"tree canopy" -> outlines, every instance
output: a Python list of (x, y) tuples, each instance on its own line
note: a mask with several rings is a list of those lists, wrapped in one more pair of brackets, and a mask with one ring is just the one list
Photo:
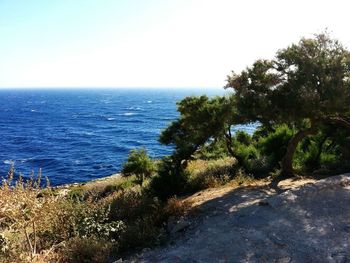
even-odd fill
[(336, 40), (331, 39), (326, 34), (322, 34), (313, 39), (303, 39), (299, 42), (277, 52), (275, 59), (271, 60), (259, 60), (239, 74), (232, 73), (228, 78), (226, 88), (234, 88), (238, 112), (245, 117), (247, 121), (276, 122), (284, 123), (289, 122), (296, 122), (306, 118), (324, 120), (328, 118), (349, 116), (350, 112), (349, 104), (350, 96), (350, 53)]
[(238, 114), (244, 123), (258, 121), (264, 124), (279, 124), (284, 123), (300, 127), (300, 131), (296, 133), (289, 143), (282, 167), (284, 175), (292, 175), (292, 159), (298, 143), (308, 135), (315, 134), (319, 126), (326, 123), (335, 123), (350, 128), (349, 118), (350, 114), (350, 52), (336, 40), (331, 39), (327, 34), (319, 34), (315, 38), (309, 39), (304, 38), (298, 43), (278, 51), (275, 58), (271, 60), (259, 60), (239, 74), (232, 73), (228, 78), (226, 88), (233, 88), (235, 93), (235, 99)]
[(190, 159), (192, 154), (201, 146), (211, 139), (227, 136), (229, 143), (231, 139), (231, 126), (234, 122), (234, 109), (232, 97), (218, 97), (210, 98), (206, 96), (200, 96), (198, 97), (188, 97), (177, 103), (178, 109), (180, 113), (180, 117), (169, 125), (161, 134), (159, 141), (164, 144), (169, 145), (174, 145), (175, 147), (174, 157), (179, 162)]

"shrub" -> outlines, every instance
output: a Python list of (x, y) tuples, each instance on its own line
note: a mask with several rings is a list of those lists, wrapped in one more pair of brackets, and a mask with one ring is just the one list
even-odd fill
[(70, 263), (101, 263), (108, 262), (109, 257), (111, 250), (111, 244), (105, 240), (101, 240), (93, 238), (85, 238), (77, 237), (72, 239), (68, 241), (67, 249), (65, 249), (64, 254), (65, 255), (63, 260)]
[(110, 205), (111, 212), (110, 217), (110, 221), (118, 221), (122, 220), (125, 224), (124, 231), (120, 234), (119, 251), (123, 251), (132, 248), (150, 246), (157, 241), (160, 232), (161, 224), (165, 219), (163, 209), (160, 203), (156, 198), (152, 198), (148, 195), (142, 192), (140, 188), (126, 190), (125, 192), (121, 192), (112, 199)]
[(178, 217), (182, 216), (187, 213), (191, 206), (191, 203), (188, 201), (184, 201), (176, 197), (171, 197), (173, 198), (168, 199), (167, 203), (164, 209), (165, 213), (167, 217), (173, 216)]
[(137, 189), (132, 189), (122, 192), (117, 195), (111, 200), (110, 207), (110, 220), (114, 221), (117, 220), (121, 220), (127, 222), (131, 222), (141, 218), (146, 215), (151, 215), (154, 214), (155, 216), (160, 208), (160, 203), (156, 198), (152, 198), (148, 195), (142, 192), (140, 188), (135, 188)]
[(275, 127), (273, 131), (267, 133), (267, 135), (259, 138), (257, 145), (258, 149), (262, 155), (264, 155), (268, 157), (272, 167), (276, 167), (282, 160), (285, 154), (288, 144), (294, 133), (292, 129), (291, 129), (286, 125), (280, 125)]
[(208, 160), (224, 158), (230, 155), (229, 154), (227, 150), (227, 148), (226, 144), (224, 140), (225, 139), (218, 139), (210, 142), (202, 146), (195, 154), (195, 158), (197, 159)]
[(259, 155), (259, 153), (256, 147), (253, 145), (252, 144), (247, 146), (248, 145), (240, 144), (236, 143), (235, 148), (236, 146), (236, 154), (239, 158), (240, 160), (244, 160), (243, 161), (242, 165), (245, 166), (248, 164), (249, 160), (256, 159)]
[(133, 187), (134, 185), (135, 187), (135, 177), (131, 176), (127, 176), (129, 177), (125, 177), (121, 178), (124, 180), (117, 180), (119, 181), (111, 184), (107, 184), (104, 188), (101, 195), (104, 197), (105, 197), (113, 193), (114, 192), (120, 191), (124, 191)]
[(87, 192), (83, 187), (79, 186), (76, 186), (70, 190), (68, 194), (68, 198), (74, 201), (84, 201), (88, 195), (87, 196)]
[(236, 173), (234, 178), (231, 182), (239, 186), (239, 185), (248, 184), (254, 181), (254, 179), (250, 176), (245, 173), (242, 169), (239, 169)]
[(149, 185), (148, 190), (152, 196), (155, 196), (164, 201), (173, 196), (184, 194), (189, 175), (182, 167), (177, 165), (173, 163), (171, 159), (164, 158), (162, 163), (159, 168), (157, 175), (153, 177)]
[(253, 143), (252, 136), (251, 136), (247, 133), (243, 131), (237, 131), (235, 135), (235, 140), (239, 143), (247, 146)]
[(220, 158), (222, 159), (203, 161), (205, 160), (197, 160), (190, 162), (186, 170), (190, 174), (186, 188), (188, 192), (193, 192), (205, 189), (219, 186), (224, 184), (231, 180), (235, 173), (236, 169), (236, 161), (232, 157)]
[(154, 173), (156, 169), (154, 164), (147, 154), (147, 152), (145, 148), (140, 148), (142, 149), (135, 149), (130, 151), (127, 161), (124, 163), (122, 171), (123, 175), (127, 176), (134, 175), (136, 176), (140, 185), (142, 186), (144, 179), (149, 177)]
[(240, 144), (236, 144), (236, 149), (237, 155), (241, 161), (241, 165), (244, 170), (248, 173), (253, 175), (255, 177), (260, 177), (260, 178), (264, 176), (269, 172), (271, 168), (271, 164), (270, 159), (266, 156), (262, 155), (256, 147), (256, 146), (252, 144), (248, 145)]
[(120, 241), (119, 252), (121, 252), (132, 249), (136, 249), (146, 247), (151, 247), (157, 243), (160, 236), (160, 226), (156, 225), (152, 216), (147, 216), (147, 215), (134, 221), (128, 224), (126, 231), (121, 234)]

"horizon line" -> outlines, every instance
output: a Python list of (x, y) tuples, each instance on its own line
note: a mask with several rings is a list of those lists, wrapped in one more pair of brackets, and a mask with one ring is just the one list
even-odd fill
[(125, 86), (70, 86), (61, 86), (63, 87), (57, 86), (46, 86), (48, 87), (42, 86), (17, 86), (1, 87), (0, 85), (0, 89), (224, 89), (224, 87), (219, 87), (199, 86), (161, 86), (163, 87), (158, 86), (154, 87), (154, 86)]

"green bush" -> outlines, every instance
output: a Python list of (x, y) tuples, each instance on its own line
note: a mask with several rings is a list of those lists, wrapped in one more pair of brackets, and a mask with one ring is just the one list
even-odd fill
[(302, 142), (298, 148), (294, 160), (294, 165), (297, 169), (308, 172), (313, 172), (321, 169), (324, 172), (333, 172), (335, 173), (345, 171), (350, 159), (347, 156), (347, 150), (350, 145), (347, 145), (347, 135), (340, 129), (333, 129), (330, 127), (324, 126), (317, 135), (307, 137)]
[(150, 183), (149, 187), (149, 191), (151, 195), (155, 196), (164, 201), (173, 196), (184, 194), (189, 175), (186, 171), (177, 165), (173, 163), (171, 159), (164, 158), (162, 163), (159, 168), (157, 175), (153, 177)]
[(235, 145), (236, 149), (236, 154), (239, 158), (240, 160), (244, 160), (243, 161), (242, 165), (245, 166), (251, 160), (256, 159), (259, 155), (258, 149), (253, 145), (252, 144), (247, 146), (248, 145), (241, 144), (237, 144)]
[(252, 136), (251, 136), (247, 133), (243, 131), (237, 131), (235, 135), (235, 138), (238, 143), (242, 144), (247, 146), (253, 143), (253, 141)]
[(155, 172), (156, 168), (153, 162), (148, 155), (146, 149), (144, 148), (140, 148), (142, 149), (134, 149), (130, 151), (127, 161), (124, 163), (122, 171), (123, 175), (126, 176), (134, 175), (137, 177), (138, 183), (142, 186), (143, 182), (145, 178), (148, 178)]
[(240, 144), (236, 144), (236, 151), (237, 155), (241, 161), (241, 165), (245, 172), (252, 175), (257, 178), (262, 177), (263, 177), (270, 171), (271, 167), (271, 163), (269, 157), (262, 155), (256, 147), (255, 145), (251, 144), (247, 146), (248, 145)]
[(217, 139), (219, 140), (214, 140), (202, 146), (195, 154), (195, 158), (197, 159), (208, 160), (224, 158), (230, 155), (229, 154), (227, 150), (227, 148), (226, 144), (224, 140), (225, 139)]
[(282, 160), (286, 152), (287, 146), (294, 133), (292, 129), (291, 129), (286, 125), (280, 125), (275, 128), (274, 131), (269, 132), (266, 136), (260, 137), (257, 144), (258, 149), (262, 155), (267, 156), (269, 160), (272, 167), (277, 167)]

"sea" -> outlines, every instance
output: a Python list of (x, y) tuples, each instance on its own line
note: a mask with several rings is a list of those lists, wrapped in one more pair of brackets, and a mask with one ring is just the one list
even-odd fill
[[(162, 130), (179, 116), (176, 107), (176, 102), (188, 96), (205, 94), (209, 96), (222, 95), (227, 91), (219, 88), (207, 89), (194, 88), (190, 89), (165, 88), (161, 89), (138, 88), (99, 89), (0, 89), (0, 177), (5, 177), (13, 163), (17, 174), (21, 174), (25, 177), (29, 177), (32, 173), (37, 174), (41, 168), (42, 175), (48, 177), (52, 185), (59, 185), (76, 182), (82, 182), (103, 177), (120, 172), (130, 150), (136, 148), (145, 147), (152, 158), (159, 158), (172, 153), (172, 147), (162, 145), (157, 141)], [(255, 129), (255, 125), (246, 125), (235, 128), (251, 132)]]

